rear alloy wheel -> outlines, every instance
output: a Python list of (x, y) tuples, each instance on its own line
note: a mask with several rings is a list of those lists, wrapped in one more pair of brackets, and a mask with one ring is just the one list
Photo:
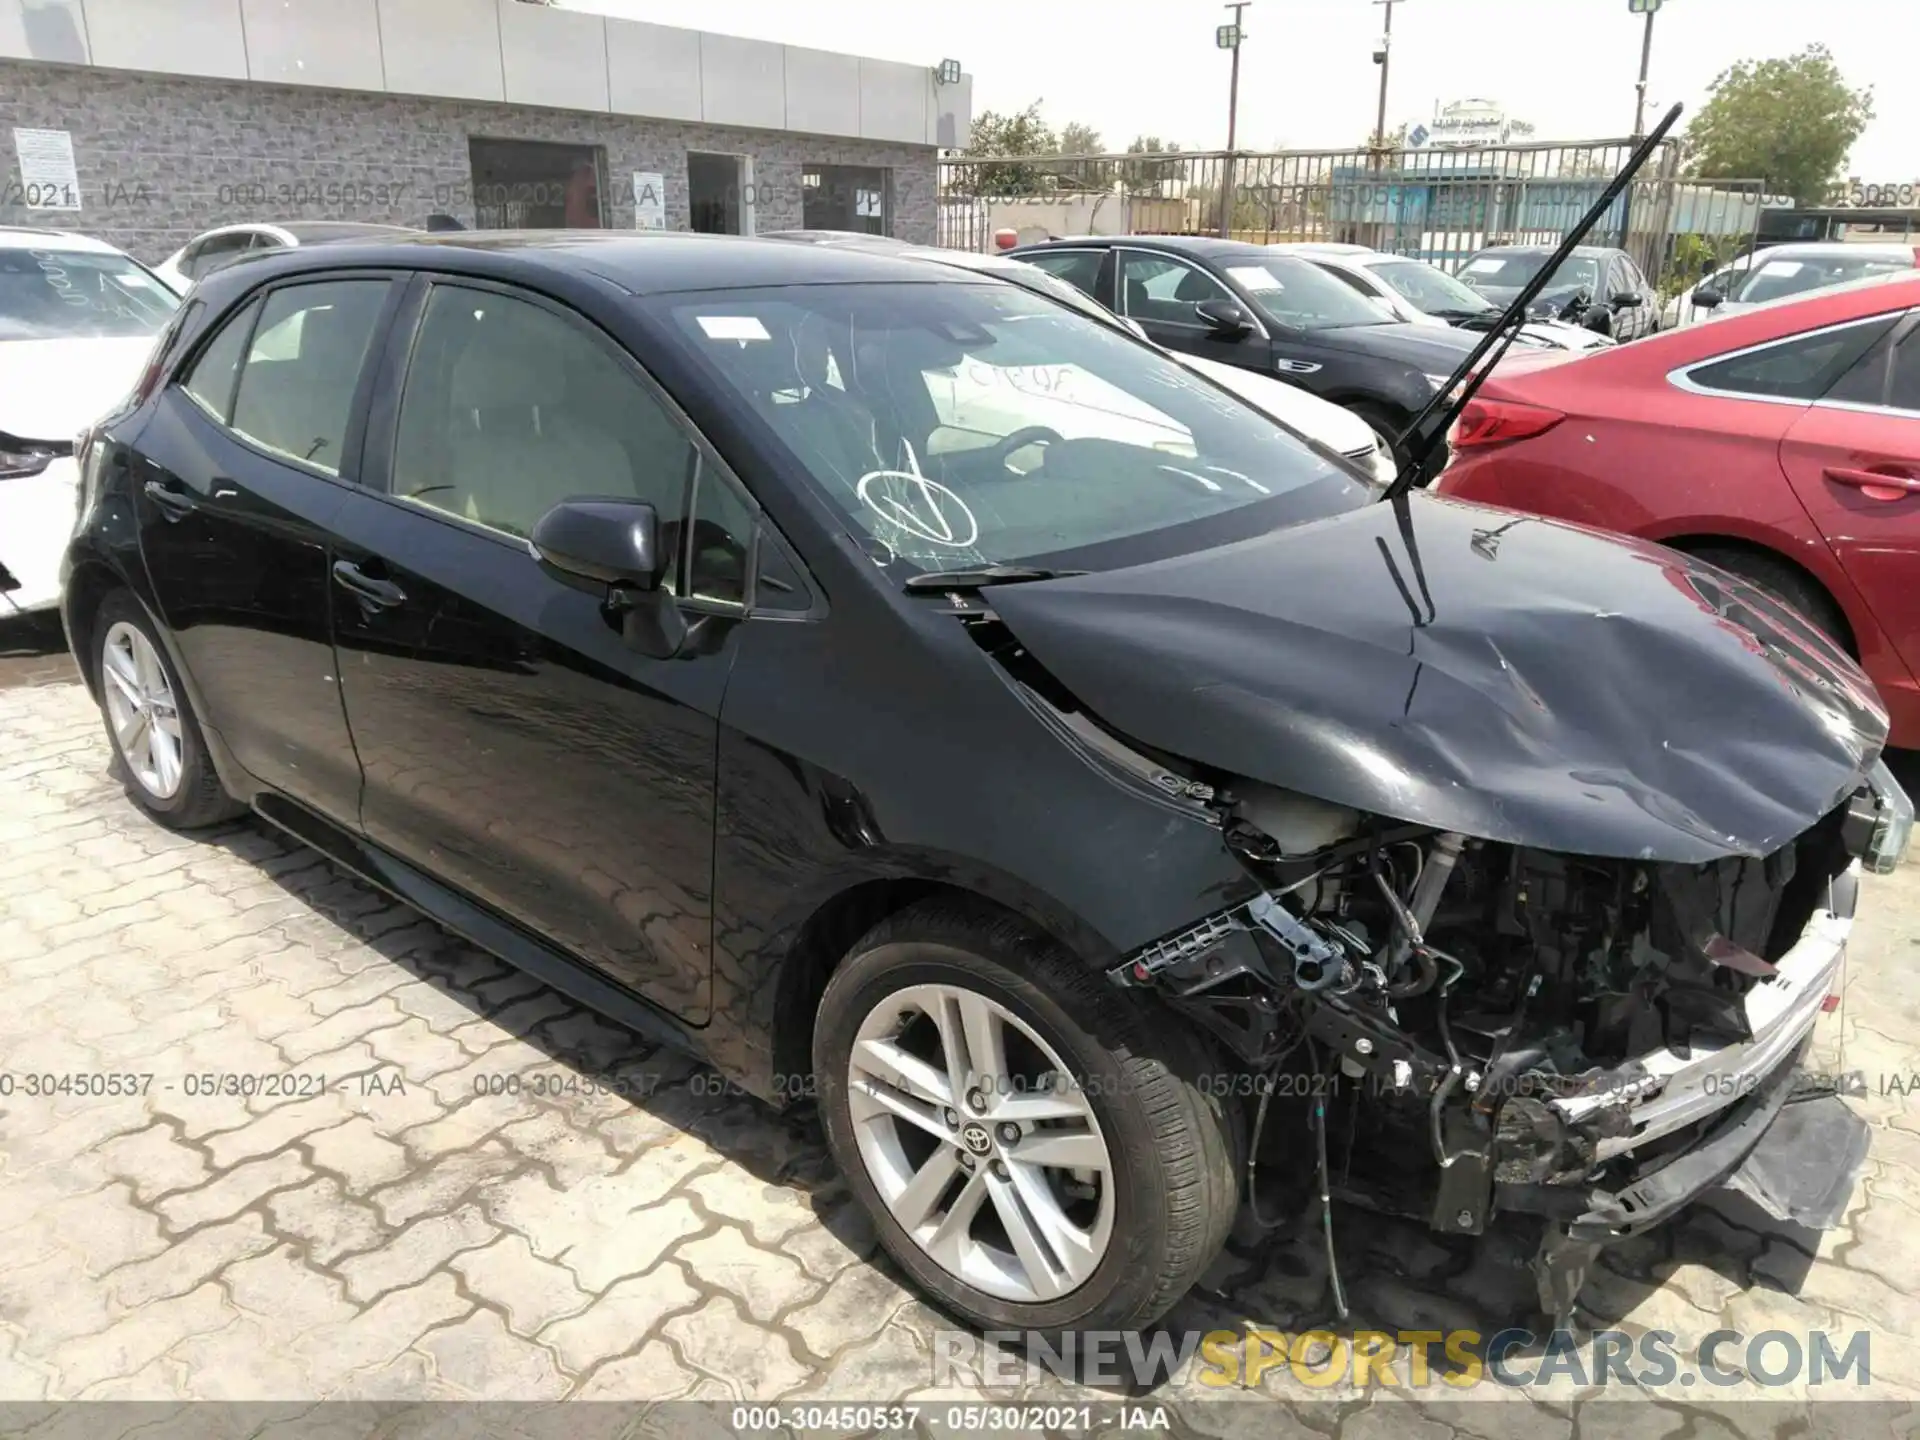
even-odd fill
[(934, 1301), (978, 1326), (1049, 1331), (1094, 1328), (1134, 1329), (1156, 1321), (1194, 1282), (1223, 1245), (1239, 1199), (1232, 1119), (1208, 1092), (1206, 1046), (1151, 1000), (1115, 989), (1069, 953), (1010, 918), (992, 918), (951, 901), (928, 901), (885, 921), (857, 944), (829, 982), (815, 1022), (814, 1065), (829, 1146), (892, 1256)]
[(207, 757), (204, 739), (177, 676), (137, 599), (124, 590), (108, 595), (96, 615), (98, 693), (116, 761), (129, 796), (154, 818), (175, 829), (192, 829), (231, 818), (243, 810), (225, 792)]

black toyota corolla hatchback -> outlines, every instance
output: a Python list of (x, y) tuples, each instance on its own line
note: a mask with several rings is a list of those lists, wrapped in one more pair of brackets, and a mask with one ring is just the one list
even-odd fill
[(1324, 1190), (1466, 1234), (1509, 1215), (1542, 1217), (1541, 1302), (1563, 1311), (1593, 1251), (1725, 1181), (1815, 1225), (1837, 1216), (1863, 1155), (1863, 1129), (1832, 1096), (1783, 1111), (1811, 1025), (1839, 970), (1860, 870), (1893, 863), (1912, 813), (1879, 761), (1887, 721), (1864, 676), (1811, 625), (1736, 580), (1670, 551), (1415, 493), (1387, 501), (1360, 474), (1124, 333), (993, 278), (880, 254), (770, 241), (542, 234), (333, 246), (239, 261), (195, 289), (128, 402), (81, 439), (81, 507), (65, 570), (64, 620), (134, 803), (180, 829), (253, 811), (441, 922), (636, 1030), (690, 1047), (769, 1103), (817, 1102), (832, 1152), (898, 1263), (951, 1311), (997, 1328), (1137, 1327), (1162, 1314), (1216, 1255), (1255, 1172), (1305, 1184), (1289, 1222), (1321, 1226)]

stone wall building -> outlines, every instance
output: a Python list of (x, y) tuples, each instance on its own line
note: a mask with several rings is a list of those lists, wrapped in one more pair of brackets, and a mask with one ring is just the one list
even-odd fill
[(515, 0), (0, 0), (0, 225), (49, 225), (99, 236), (154, 264), (202, 231), (230, 223), (332, 220), (420, 225), (437, 212), (471, 227), (635, 226), (751, 233), (798, 227), (866, 230), (930, 244), (935, 238), (936, 148), (964, 143), (970, 119), (970, 78), (912, 65), (545, 8)]

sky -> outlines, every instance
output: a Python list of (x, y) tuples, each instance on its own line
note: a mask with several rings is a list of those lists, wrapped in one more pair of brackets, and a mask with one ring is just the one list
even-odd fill
[[(1018, 110), (1037, 98), (1049, 124), (1089, 123), (1116, 152), (1138, 135), (1154, 134), (1193, 149), (1225, 148), (1230, 55), (1215, 48), (1214, 29), (1229, 13), (1206, 0), (834, 0), (802, 8), (787, 0), (559, 0), (563, 7), (929, 65), (955, 57), (974, 78), (973, 109)], [(1394, 9), (1388, 124), (1429, 117), (1437, 103), (1484, 97), (1536, 126), (1539, 139), (1613, 139), (1631, 131), (1644, 22), (1621, 0), (1401, 0)], [(1816, 41), (1826, 43), (1851, 85), (1873, 86), (1878, 116), (1855, 148), (1847, 173), (1871, 184), (1920, 181), (1920, 87), (1912, 79), (1920, 28), (1917, 0), (1667, 0), (1655, 20), (1648, 121), (1676, 100), (1696, 110), (1717, 74), (1739, 60), (1789, 55)], [(1365, 143), (1374, 128), (1380, 73), (1371, 58), (1384, 10), (1369, 0), (1254, 0), (1244, 18), (1238, 142), (1241, 148), (1337, 148)]]

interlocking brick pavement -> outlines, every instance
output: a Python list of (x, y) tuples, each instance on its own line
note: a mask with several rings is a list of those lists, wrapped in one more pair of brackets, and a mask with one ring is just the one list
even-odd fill
[[(906, 1291), (833, 1175), (811, 1121), (709, 1093), (696, 1064), (649, 1048), (250, 821), (188, 839), (146, 822), (109, 777), (101, 723), (77, 684), (0, 688), (0, 1070), (17, 1077), (0, 1104), (0, 1399), (165, 1398), (1065, 1399), (1098, 1395), (1031, 1368), (1000, 1389), (977, 1347), (937, 1349), (948, 1325)], [(1860, 1104), (1877, 1132), (1865, 1180), (1843, 1228), (1819, 1238), (1786, 1231), (1731, 1201), (1698, 1207), (1679, 1225), (1611, 1253), (1586, 1296), (1595, 1322), (1674, 1330), (1685, 1345), (1718, 1328), (1872, 1330), (1873, 1396), (1920, 1394), (1920, 1252), (1905, 1244), (1920, 1218), (1920, 1114), (1906, 1095), (1877, 1086)], [(1335, 1219), (1353, 1328), (1496, 1330), (1528, 1309), (1524, 1250), (1504, 1231), (1478, 1242), (1437, 1238), (1414, 1226), (1342, 1210)], [(1822, 1043), (1876, 1078), (1919, 1069), (1920, 989), (1911, 985), (1920, 885), (1910, 870), (1868, 885), (1843, 1014), (1823, 1023)], [(1265, 1244), (1243, 1232), (1168, 1325), (1175, 1330), (1301, 1329), (1328, 1316), (1319, 1236), (1305, 1225)], [(1257, 1386), (1266, 1403), (1194, 1410), (1201, 1432), (1299, 1430), (1280, 1404), (1310, 1398), (1279, 1366)], [(1568, 1428), (1552, 1394), (1480, 1387), (1494, 1429)], [(28, 1073), (153, 1076), (144, 1093), (32, 1097), (22, 1090)], [(206, 1094), (196, 1076), (269, 1076), (286, 1094)], [(639, 1097), (581, 1092), (580, 1076), (625, 1077)], [(1156, 1396), (1209, 1395), (1190, 1374)]]

